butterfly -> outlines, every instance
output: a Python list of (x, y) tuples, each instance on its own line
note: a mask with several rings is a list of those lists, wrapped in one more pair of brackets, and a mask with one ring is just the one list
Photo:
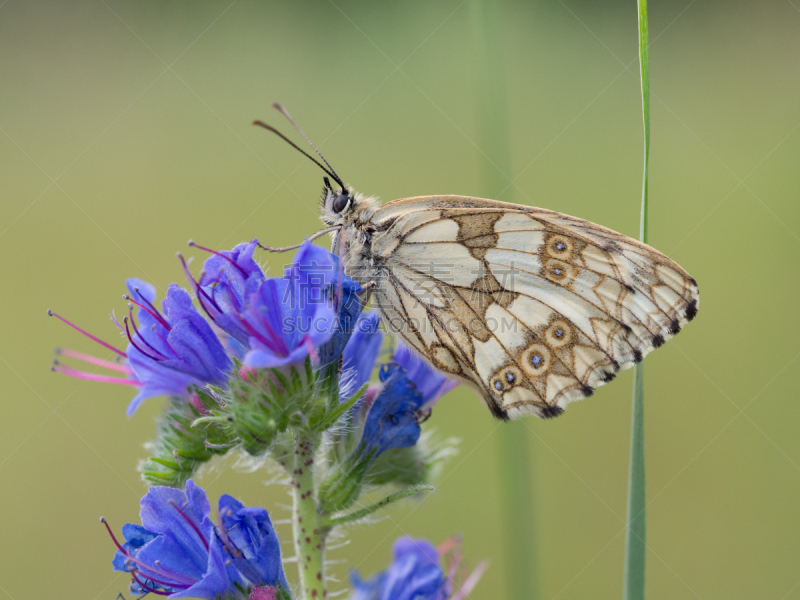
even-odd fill
[(699, 303), (698, 283), (677, 263), (650, 246), (591, 222), (550, 210), (467, 196), (424, 196), (394, 200), (382, 205), (346, 186), (282, 106), (272, 105), (283, 113), (322, 159), (323, 165), (268, 124), (254, 122), (281, 137), (327, 172), (320, 203), (321, 220), (329, 226), (309, 239), (332, 233), (334, 250), (342, 259), (344, 272), (364, 288), (363, 304), (371, 302), (380, 312), (387, 327), (435, 368), (473, 387), (496, 418), (507, 420), (530, 414), (545, 418), (559, 416), (571, 401), (583, 399), (665, 343), (697, 315)]

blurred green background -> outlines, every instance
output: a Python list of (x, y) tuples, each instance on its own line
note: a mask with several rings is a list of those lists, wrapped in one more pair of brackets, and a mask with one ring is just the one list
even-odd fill
[[(108, 312), (123, 309), (124, 278), (137, 275), (164, 287), (183, 276), (173, 254), (190, 238), (219, 249), (256, 236), (270, 245), (291, 244), (319, 228), (316, 205), (321, 172), (278, 140), (249, 124), (259, 117), (289, 130), (268, 102), (284, 102), (346, 181), (384, 199), (427, 194), (478, 194), (483, 185), (477, 123), (469, 4), (461, 0), (385, 2), (324, 1), (258, 2), (80, 0), (69, 2), (7, 0), (0, 8), (0, 275), (3, 281), (0, 348), (0, 598), (72, 598), (112, 600), (129, 580), (109, 567), (114, 548), (96, 519), (104, 514), (116, 529), (136, 518), (143, 487), (135, 468), (164, 401), (151, 399), (131, 420), (123, 415), (132, 390), (57, 376), (47, 371), (53, 346), (95, 351), (90, 342), (44, 314), (50, 307), (108, 340), (116, 337)], [(648, 590), (650, 598), (800, 598), (800, 359), (800, 270), (800, 3), (781, 0), (742, 1), (679, 0), (650, 3), (652, 102), (651, 243), (683, 265), (700, 282), (701, 308), (697, 321), (646, 361), (646, 415), (649, 517)], [(636, 237), (638, 230), (642, 151), (635, 1), (500, 2), (513, 168), (499, 198), (574, 214)], [(558, 419), (523, 421), (530, 442), (532, 507), (517, 519), (534, 521), (536, 555), (531, 567), (541, 599), (621, 597), (631, 389), (630, 370)], [(392, 541), (403, 533), (440, 540), (460, 532), (468, 560), (491, 559), (491, 566), (472, 598), (503, 599), (503, 564), (516, 550), (502, 543), (498, 444), (508, 426), (495, 422), (471, 392), (460, 388), (440, 402), (429, 424), (463, 443), (433, 495), (421, 502), (392, 507), (377, 526), (352, 529), (350, 545), (331, 552), (333, 574), (343, 582), (350, 567), (369, 573), (387, 565)], [(228, 492), (285, 519), (286, 491), (261, 484), (268, 475), (216, 467), (200, 478), (212, 497)]]

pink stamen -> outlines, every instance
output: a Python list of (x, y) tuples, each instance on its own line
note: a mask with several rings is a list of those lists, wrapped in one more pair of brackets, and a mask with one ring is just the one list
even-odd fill
[(183, 511), (174, 501), (169, 501), (173, 506), (189, 524), (194, 530), (203, 543), (206, 550), (209, 551), (209, 546), (208, 542), (198, 527)]
[(167, 322), (165, 317), (163, 317), (157, 307), (143, 295), (138, 287), (133, 287), (134, 291), (142, 300), (142, 301), (146, 303), (148, 307), (160, 317), (167, 328), (167, 329), (171, 329)]
[(147, 585), (147, 584), (139, 579), (136, 572), (131, 572), (132, 576), (141, 587), (149, 593), (153, 593), (159, 595), (168, 596), (173, 592), (160, 591)]
[(118, 378), (80, 371), (62, 364), (56, 362), (51, 369), (56, 372), (72, 377), (87, 380), (124, 385), (137, 386), (142, 386), (141, 382), (134, 379)]
[(55, 352), (58, 355), (65, 356), (98, 366), (111, 370), (129, 374), (133, 371), (124, 365), (110, 361), (105, 360), (97, 357), (73, 350), (67, 349), (57, 348)]
[[(171, 327), (167, 322), (154, 307), (151, 310), (152, 305), (148, 302), (149, 306), (141, 303), (135, 300), (125, 293), (122, 298), (134, 304), (151, 315), (163, 326), (169, 331)], [(146, 303), (147, 301), (138, 291), (138, 288), (134, 289)]]
[[(177, 573), (165, 569), (158, 564), (158, 569), (154, 569), (149, 565), (139, 560), (131, 554), (120, 544), (104, 517), (100, 517), (100, 521), (105, 527), (114, 543), (119, 550), (127, 559), (136, 564), (151, 571), (160, 572), (166, 575), (172, 575), (177, 579), (182, 579), (187, 588), (197, 582), (190, 577)], [(168, 584), (172, 586), (173, 584)], [(174, 584), (178, 585), (182, 584)]]
[(207, 314), (213, 319), (213, 315), (204, 307), (203, 298), (207, 299), (220, 314), (222, 311), (213, 298), (204, 291), (197, 280), (194, 279), (189, 270), (188, 265), (183, 256), (179, 252), (177, 255), (181, 263), (186, 276), (193, 285), (201, 305)]
[(112, 540), (117, 547), (126, 557), (130, 557), (130, 555), (122, 546), (118, 541), (116, 537), (107, 522), (104, 517), (100, 517), (100, 522), (104, 525), (108, 532)]
[[(172, 581), (160, 579), (149, 574), (145, 572), (144, 573), (142, 569), (138, 569), (134, 572), (137, 572), (145, 576), (147, 580), (152, 582), (157, 583), (163, 586), (176, 587), (182, 588), (191, 587), (191, 585), (178, 584)], [(163, 568), (159, 567), (158, 572), (164, 572)], [(148, 571), (152, 570), (148, 568)]]
[(49, 316), (53, 316), (65, 323), (71, 327), (102, 346), (127, 359), (127, 354), (108, 343), (90, 334), (59, 315), (48, 309), (47, 313)]
[(128, 317), (126, 316), (123, 320), (125, 326), (125, 330), (128, 338), (130, 342), (139, 352), (157, 362), (164, 359), (164, 357), (158, 358), (146, 352), (141, 348), (134, 342), (129, 330), (128, 323)]
[[(190, 588), (197, 581), (192, 578), (177, 572), (171, 570), (166, 568), (161, 565), (159, 560), (155, 560), (155, 564), (158, 568), (158, 572), (169, 576), (174, 579), (183, 580), (187, 583), (183, 584), (177, 584), (178, 585), (185, 585)], [(170, 584), (168, 585), (175, 586), (176, 584)]]
[(243, 277), (247, 280), (248, 276), (246, 271), (231, 258), (220, 252), (198, 245), (192, 240), (189, 240), (188, 245), (221, 257), (226, 260), (239, 270)]
[(216, 324), (216, 320), (214, 312), (210, 310), (206, 305), (206, 303), (210, 303), (218, 314), (223, 312), (214, 299), (213, 296), (209, 296), (207, 292), (201, 287), (198, 281), (194, 279), (190, 272), (187, 264), (182, 255), (178, 253), (178, 257), (182, 264), (185, 274), (194, 287), (196, 296), (199, 302), (201, 307), (211, 320)]
[(488, 561), (483, 561), (477, 565), (477, 566), (463, 584), (458, 592), (449, 599), (452, 600), (463, 600), (474, 588), (482, 577), (488, 566)]
[[(151, 350), (156, 354), (163, 357), (163, 354), (153, 347), (141, 334), (138, 329), (132, 310), (132, 305), (129, 304), (129, 315), (130, 321), (133, 327), (135, 334), (138, 338), (142, 342)], [(163, 340), (160, 335), (158, 336)]]

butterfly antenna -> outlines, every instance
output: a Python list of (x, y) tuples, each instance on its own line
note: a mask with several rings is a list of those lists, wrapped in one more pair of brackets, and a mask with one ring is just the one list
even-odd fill
[(279, 131), (273, 127), (261, 121), (257, 120), (252, 123), (252, 124), (263, 128), (275, 134), (295, 149), (304, 155), (322, 169), (326, 174), (330, 176), (344, 189), (344, 185), (335, 173), (327, 168), (312, 156), (289, 139)]
[(290, 114), (283, 106), (276, 102), (272, 102), (271, 106), (283, 114), (292, 125), (312, 148), (324, 163), (327, 167), (331, 176), (341, 187), (344, 191), (345, 187), (342, 181), (335, 172), (331, 166), (317, 148), (306, 135)]

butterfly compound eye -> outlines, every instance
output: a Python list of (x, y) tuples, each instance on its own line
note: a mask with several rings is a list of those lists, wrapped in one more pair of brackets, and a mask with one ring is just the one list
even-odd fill
[(338, 214), (342, 212), (349, 204), (351, 200), (349, 196), (345, 194), (339, 194), (333, 199), (332, 204), (332, 208), (333, 212)]

